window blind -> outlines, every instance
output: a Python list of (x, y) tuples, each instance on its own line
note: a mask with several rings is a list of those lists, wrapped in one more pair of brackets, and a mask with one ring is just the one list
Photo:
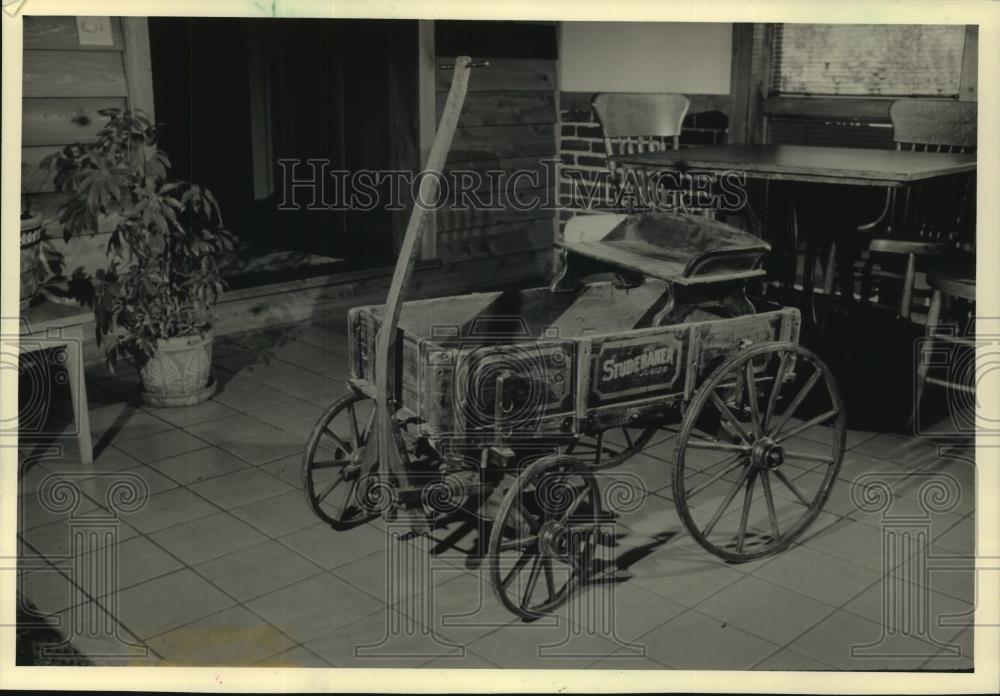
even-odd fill
[(776, 26), (773, 61), (772, 91), (782, 94), (876, 96), (956, 96), (959, 90), (965, 30), (964, 25), (845, 25), (781, 24)]

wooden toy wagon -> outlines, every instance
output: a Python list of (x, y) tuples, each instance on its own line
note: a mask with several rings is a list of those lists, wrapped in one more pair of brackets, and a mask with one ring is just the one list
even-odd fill
[[(615, 516), (606, 497), (616, 480), (604, 473), (646, 448), (641, 475), (627, 480), (671, 498), (686, 529), (703, 548), (731, 562), (746, 561), (777, 553), (797, 539), (821, 511), (841, 465), (846, 429), (844, 408), (831, 372), (814, 354), (798, 345), (799, 311), (747, 296), (747, 281), (764, 275), (759, 264), (769, 245), (737, 229), (704, 217), (665, 212), (576, 216), (567, 225), (555, 276), (550, 287), (402, 302), (421, 230), (418, 210), (411, 219), (386, 306), (357, 307), (349, 312), (350, 393), (331, 405), (318, 422), (304, 452), (303, 481), (308, 502), (318, 516), (340, 530), (381, 514), (424, 530), (457, 514), (474, 514), (485, 521), (487, 568), (498, 600), (525, 619), (543, 615), (562, 603), (595, 572), (598, 548), (609, 543)], [(470, 63), (460, 57), (428, 169), (447, 149), (461, 99)]]

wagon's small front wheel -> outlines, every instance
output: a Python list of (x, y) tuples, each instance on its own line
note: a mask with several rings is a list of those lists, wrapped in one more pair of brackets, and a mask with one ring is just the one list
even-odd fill
[(582, 461), (564, 455), (542, 457), (525, 468), (506, 492), (492, 526), (488, 548), (488, 570), (494, 591), (500, 602), (513, 613), (527, 619), (543, 616), (566, 601), (591, 573), (600, 525), (603, 521), (600, 491), (591, 470)]
[[(846, 432), (845, 410), (831, 371), (814, 353), (793, 343), (775, 342), (753, 346), (722, 364), (705, 380), (686, 411), (678, 437), (673, 477), (673, 494), (677, 511), (688, 531), (702, 547), (727, 560), (737, 562), (753, 560), (779, 552), (795, 541), (818, 516), (830, 493), (842, 462)], [(717, 438), (698, 429), (705, 422), (718, 423)]]
[(317, 516), (337, 529), (345, 529), (377, 516), (377, 511), (367, 491), (368, 485), (375, 483), (375, 466), (365, 467), (364, 455), (366, 446), (373, 434), (375, 411), (375, 401), (361, 394), (351, 393), (334, 402), (318, 420), (307, 442), (303, 458), (301, 473), (304, 492), (308, 503)]

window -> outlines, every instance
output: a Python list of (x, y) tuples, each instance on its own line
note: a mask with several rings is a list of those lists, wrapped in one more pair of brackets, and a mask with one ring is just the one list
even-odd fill
[(954, 97), (959, 94), (965, 36), (965, 25), (849, 25), (777, 24), (773, 47), (771, 92), (787, 95), (891, 96), (895, 97), (922, 96)]

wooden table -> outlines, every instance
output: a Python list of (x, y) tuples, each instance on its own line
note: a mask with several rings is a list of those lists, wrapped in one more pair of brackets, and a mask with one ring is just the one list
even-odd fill
[(784, 145), (758, 145), (736, 144), (731, 145), (685, 148), (674, 150), (619, 155), (612, 159), (625, 166), (670, 171), (700, 170), (716, 172), (729, 171), (744, 173), (747, 178), (756, 179), (855, 185), (896, 187), (931, 178), (976, 171), (976, 158), (975, 154), (937, 153), (856, 148)]
[(28, 308), (21, 313), (21, 330), (19, 340), (20, 351), (27, 352), (62, 347), (65, 351), (65, 366), (67, 371), (77, 431), (77, 437), (83, 465), (91, 463), (93, 458), (86, 387), (84, 374), (82, 349), (84, 338), (84, 326), (93, 321), (93, 313), (79, 306), (68, 306), (46, 301), (36, 306)]
[[(940, 177), (976, 172), (976, 154), (970, 154), (814, 146), (733, 144), (620, 155), (612, 158), (623, 166), (657, 171), (700, 172), (737, 172), (749, 179), (763, 180), (765, 186), (762, 218), (766, 229), (768, 214), (768, 185), (770, 181), (897, 188)], [(806, 266), (803, 289), (809, 303), (809, 313), (815, 318), (812, 290), (815, 246), (807, 244)], [(825, 284), (832, 290), (832, 279), (828, 277)]]

